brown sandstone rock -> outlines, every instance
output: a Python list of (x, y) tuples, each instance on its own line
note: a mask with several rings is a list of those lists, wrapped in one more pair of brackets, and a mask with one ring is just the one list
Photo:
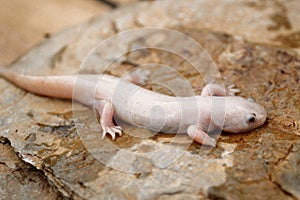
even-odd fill
[[(273, 38), (297, 30), (297, 22), (290, 18), (287, 24), (286, 15), (294, 17), (295, 7), (288, 3), (268, 1), (260, 6), (257, 0), (248, 3), (225, 1), (176, 1), (147, 2), (119, 9), (105, 17), (97, 18), (86, 24), (75, 27), (52, 37), (25, 55), (12, 66), (14, 70), (30, 74), (70, 74), (75, 73), (82, 61), (95, 45), (107, 38), (121, 31), (148, 26), (157, 26), (171, 28), (191, 37), (203, 46), (216, 63), (226, 85), (233, 83), (243, 91), (238, 95), (248, 98), (252, 98), (267, 109), (268, 119), (264, 126), (248, 133), (234, 134), (222, 134), (216, 148), (211, 150), (194, 143), (188, 148), (178, 148), (187, 143), (187, 136), (180, 136), (171, 144), (172, 135), (160, 134), (150, 137), (151, 132), (127, 125), (123, 125), (125, 134), (112, 143), (109, 139), (99, 140), (100, 134), (97, 118), (89, 108), (76, 104), (72, 107), (72, 102), (33, 95), (23, 91), (2, 80), (0, 86), (1, 92), (1, 136), (7, 138), (24, 160), (45, 174), (47, 178), (64, 196), (76, 199), (172, 199), (224, 198), (229, 199), (262, 199), (266, 198), (287, 199), (299, 198), (298, 178), (299, 143), (300, 99), (299, 92), (300, 58), (296, 50), (275, 46), (282, 44)], [(179, 71), (196, 89), (204, 85), (203, 77), (196, 73), (192, 66), (177, 55), (157, 49), (148, 49), (129, 53), (121, 58), (105, 71), (119, 76), (138, 65), (153, 63), (163, 63)], [(186, 45), (173, 38), (150, 32), (146, 32), (109, 43), (107, 48), (102, 49), (87, 60), (88, 66), (84, 71), (97, 73), (103, 69), (108, 60), (112, 59), (115, 53), (154, 43), (163, 45), (169, 43), (175, 48)], [(150, 81), (160, 81), (167, 84), (177, 77), (162, 73), (150, 76)], [(200, 57), (195, 48), (184, 50), (183, 55), (196, 55), (195, 58), (208, 64), (207, 57)], [(152, 90), (169, 94), (168, 90), (152, 85), (147, 85)], [(145, 153), (157, 150), (153, 157), (137, 156), (133, 153)], [(211, 79), (221, 81), (217, 74), (210, 74)], [(127, 171), (121, 171), (107, 167), (104, 163)], [(280, 19), (275, 25), (273, 18)], [(283, 4), (289, 10), (281, 9)], [(149, 139), (141, 139), (141, 134)], [(175, 162), (168, 162), (174, 158)]]

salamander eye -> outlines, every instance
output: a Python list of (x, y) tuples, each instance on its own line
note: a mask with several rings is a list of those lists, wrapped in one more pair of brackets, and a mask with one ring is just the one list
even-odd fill
[(247, 121), (250, 122), (248, 123), (255, 122), (255, 119), (256, 115), (257, 114), (253, 113), (252, 114), (247, 116)]

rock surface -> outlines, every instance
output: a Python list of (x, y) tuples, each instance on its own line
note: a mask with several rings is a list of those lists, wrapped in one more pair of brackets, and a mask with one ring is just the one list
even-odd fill
[[(149, 81), (175, 87), (180, 94), (185, 94), (185, 89), (173, 71), (166, 72), (158, 70), (157, 63), (169, 66), (177, 70), (182, 77), (190, 82), (197, 94), (205, 83), (204, 77), (216, 81), (222, 81), (218, 75), (209, 71), (208, 67), (216, 63), (225, 85), (235, 84), (241, 91), (240, 96), (253, 99), (267, 109), (268, 119), (265, 126), (247, 133), (237, 134), (224, 133), (220, 136), (216, 147), (212, 149), (195, 143), (190, 144), (187, 136), (181, 135), (155, 134), (149, 131), (123, 124), (125, 135), (113, 142), (109, 139), (99, 140), (101, 132), (97, 119), (91, 109), (69, 101), (42, 97), (27, 93), (4, 80), (0, 80), (1, 136), (8, 139), (14, 149), (24, 161), (36, 168), (65, 198), (82, 199), (205, 199), (273, 199), (300, 199), (299, 177), (300, 125), (299, 85), (300, 75), (300, 56), (294, 43), (281, 43), (284, 39), (273, 39), (296, 35), (300, 26), (295, 16), (296, 8), (295, 1), (266, 1), (262, 4), (257, 1), (250, 1), (246, 4), (241, 1), (177, 1), (146, 2), (118, 9), (109, 15), (97, 18), (90, 22), (73, 28), (52, 37), (25, 55), (12, 66), (15, 71), (31, 74), (70, 74), (75, 73), (85, 57), (98, 43), (121, 31), (148, 26), (166, 27), (183, 33), (197, 41), (208, 53), (186, 46), (186, 41), (180, 40), (164, 31), (153, 32), (147, 31), (129, 35), (123, 34), (119, 37), (108, 40), (92, 53), (80, 70), (87, 72), (99, 73), (104, 70), (108, 73), (120, 76), (140, 65), (145, 66), (151, 63), (156, 63)], [(164, 47), (167, 43), (177, 54), (160, 49), (136, 49), (149, 45)], [(203, 64), (200, 73), (188, 61), (182, 59), (181, 55)], [(154, 84), (149, 84), (144, 87), (163, 93), (172, 94), (166, 89)], [(115, 55), (123, 55), (116, 60)], [(274, 24), (274, 19), (281, 20)], [(113, 60), (112, 65), (105, 66)], [(288, 46), (296, 48), (291, 50)]]
[(0, 30), (1, 37), (6, 39), (0, 40), (0, 66), (7, 66), (38, 43), (51, 35), (68, 27), (84, 22), (92, 17), (109, 11), (110, 7), (96, 0), (64, 0), (66, 1), (56, 0), (51, 1), (35, 0), (22, 1), (16, 0), (11, 0), (9, 1), (0, 1), (0, 21), (1, 25)]
[(60, 193), (57, 189), (48, 183), (47, 179), (41, 171), (37, 171), (34, 167), (23, 161), (17, 156), (13, 149), (9, 144), (9, 141), (3, 138), (0, 138), (0, 186), (1, 184), (0, 193), (1, 199), (6, 199), (17, 200), (26, 198), (27, 199), (40, 199), (51, 200), (56, 199), (61, 200), (66, 199)]

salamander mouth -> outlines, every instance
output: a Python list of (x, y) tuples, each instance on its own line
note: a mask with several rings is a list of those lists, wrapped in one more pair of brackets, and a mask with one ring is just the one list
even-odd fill
[(231, 127), (228, 125), (224, 125), (222, 129), (222, 131), (232, 133), (233, 133), (235, 132), (227, 128)]
[(230, 130), (230, 125), (224, 125), (222, 129), (222, 131), (230, 133), (238, 133), (247, 132), (251, 130), (253, 129), (251, 127), (243, 128), (244, 129), (236, 128), (231, 128)]

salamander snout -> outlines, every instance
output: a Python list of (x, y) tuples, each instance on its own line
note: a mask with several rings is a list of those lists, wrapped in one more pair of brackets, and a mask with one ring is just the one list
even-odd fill
[(267, 116), (266, 110), (262, 107), (256, 104), (256, 107), (255, 112), (253, 112), (249, 115), (247, 117), (248, 124), (251, 124), (255, 123), (255, 127), (258, 127), (264, 124), (266, 120)]
[(223, 128), (224, 131), (236, 133), (239, 132), (243, 132), (251, 130), (256, 128), (264, 124), (267, 116), (266, 110), (261, 106), (252, 101), (247, 100), (239, 97), (233, 97), (230, 99), (230, 103), (227, 103), (226, 109), (226, 113), (225, 122)]
[(264, 124), (266, 120), (267, 114), (265, 109), (259, 105), (254, 103), (251, 103), (251, 106), (249, 106), (250, 110), (249, 108), (250, 112), (247, 114), (246, 115), (245, 119), (248, 127), (245, 126), (245, 129), (246, 131), (249, 130), (256, 128)]

